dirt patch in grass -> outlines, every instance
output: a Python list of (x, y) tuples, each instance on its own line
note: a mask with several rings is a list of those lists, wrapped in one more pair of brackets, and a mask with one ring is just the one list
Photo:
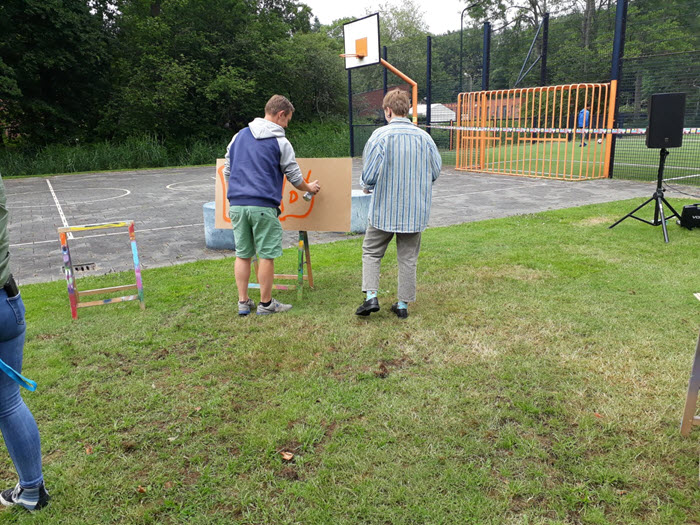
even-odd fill
[(579, 226), (590, 226), (609, 225), (613, 223), (615, 219), (605, 216), (600, 216), (596, 217), (590, 217), (574, 223), (574, 225)]
[(277, 477), (290, 481), (296, 481), (300, 479), (299, 474), (293, 466), (286, 466), (280, 471), (276, 473)]
[(55, 339), (59, 337), (61, 337), (57, 334), (39, 334), (35, 336), (35, 339), (41, 341), (47, 341)]
[(506, 279), (510, 279), (522, 281), (538, 281), (550, 277), (549, 272), (538, 270), (521, 265), (515, 264), (513, 265), (497, 267), (482, 267), (474, 269), (474, 277), (488, 281)]

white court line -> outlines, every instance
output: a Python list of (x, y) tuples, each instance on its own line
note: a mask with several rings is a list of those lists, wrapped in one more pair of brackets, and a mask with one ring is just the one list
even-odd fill
[[(90, 203), (114, 200), (131, 195), (131, 191), (124, 188), (115, 188), (111, 187), (101, 188), (64, 188), (57, 191), (62, 192), (82, 191), (87, 192), (91, 191), (100, 192), (106, 190), (116, 190), (124, 192), (123, 194), (112, 197), (100, 198), (91, 200), (79, 201), (74, 201), (72, 205), (92, 204)], [(39, 205), (16, 206), (11, 207), (14, 209), (19, 209), (40, 208), (50, 206), (50, 204), (37, 204)], [(20, 192), (12, 194), (13, 196), (24, 195), (34, 195), (34, 192)], [(56, 196), (52, 189), (53, 196), (56, 201)]]
[[(52, 186), (49, 180), (45, 179), (52, 195), (57, 208), (64, 227), (68, 228), (69, 226), (66, 218)], [(74, 239), (72, 232), (68, 232), (67, 238), (70, 240)]]
[(696, 178), (700, 177), (700, 174), (693, 174), (695, 175), (691, 175), (678, 177), (669, 178), (665, 179), (665, 181), (669, 181), (685, 179), (692, 178)]
[[(655, 164), (639, 164), (631, 163), (615, 162), (615, 166), (643, 167), (657, 169), (659, 165)], [(665, 165), (665, 170), (693, 170), (697, 169), (697, 166), (692, 167), (686, 166), (673, 166)]]
[[(196, 223), (194, 224), (182, 225), (136, 230), (136, 232), (140, 233), (153, 232), (163, 230), (182, 228), (197, 226), (203, 226), (205, 223)], [(40, 244), (59, 243), (61, 241), (51, 240), (46, 240), (44, 241), (40, 241), (24, 243), (11, 244), (10, 247), (16, 247), (31, 246)], [(128, 234), (128, 230), (123, 232), (117, 232), (101, 234), (87, 235), (79, 237), (79, 240), (93, 238), (117, 235), (124, 235)]]
[[(200, 179), (193, 179), (185, 181), (177, 182), (167, 185), (166, 189), (173, 191), (180, 191), (191, 192), (202, 191), (197, 188), (206, 185), (207, 189), (210, 188), (209, 183)], [(174, 186), (191, 183), (192, 182), (200, 183), (194, 186), (194, 190), (192, 187), (186, 188), (177, 188)], [(215, 177), (212, 177), (213, 180), (216, 180)]]

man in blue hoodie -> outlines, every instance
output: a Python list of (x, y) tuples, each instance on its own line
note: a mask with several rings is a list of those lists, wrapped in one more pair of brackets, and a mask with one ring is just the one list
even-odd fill
[(291, 309), (292, 305), (281, 303), (271, 297), (274, 275), (274, 259), (282, 255), (282, 228), (278, 218), (278, 211), (282, 198), (284, 176), (300, 191), (316, 194), (320, 188), (318, 181), (305, 182), (296, 160), (294, 150), (285, 136), (285, 129), (292, 117), (294, 107), (286, 97), (274, 94), (265, 105), (265, 118), (257, 118), (235, 135), (228, 146), (225, 161), (224, 176), (228, 178), (228, 196), (236, 248), (235, 275), (238, 292), (238, 312), (240, 316), (248, 315), (256, 305), (248, 296), (248, 285), (250, 277), (252, 257), (257, 253), (259, 260), (258, 278), (260, 286), (260, 302), (255, 313), (259, 315), (279, 313)]

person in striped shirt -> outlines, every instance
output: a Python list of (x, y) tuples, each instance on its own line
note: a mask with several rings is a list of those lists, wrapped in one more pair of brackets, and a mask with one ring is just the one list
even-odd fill
[(372, 193), (369, 209), (369, 223), (363, 243), (363, 271), (362, 286), (367, 298), (356, 310), (356, 315), (367, 316), (380, 310), (377, 294), (379, 283), (381, 261), (391, 240), (395, 235), (399, 268), (398, 283), (398, 301), (392, 305), (391, 311), (402, 319), (408, 317), (407, 305), (416, 299), (416, 271), (422, 232), (427, 227), (432, 199), (432, 185), (439, 176), (441, 167), (441, 157), (431, 136), (416, 126), (406, 117), (409, 110), (409, 98), (406, 92), (397, 89), (387, 93), (383, 101), (383, 109), (388, 124), (374, 131), (365, 146), (363, 154), (363, 168), (360, 182), (366, 193)]

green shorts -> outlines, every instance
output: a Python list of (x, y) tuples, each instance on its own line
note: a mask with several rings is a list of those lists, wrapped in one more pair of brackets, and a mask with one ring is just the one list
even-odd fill
[(234, 232), (236, 256), (245, 259), (253, 257), (256, 253), (260, 259), (273, 259), (282, 256), (282, 228), (277, 216), (276, 208), (253, 206), (231, 206), (229, 212)]

